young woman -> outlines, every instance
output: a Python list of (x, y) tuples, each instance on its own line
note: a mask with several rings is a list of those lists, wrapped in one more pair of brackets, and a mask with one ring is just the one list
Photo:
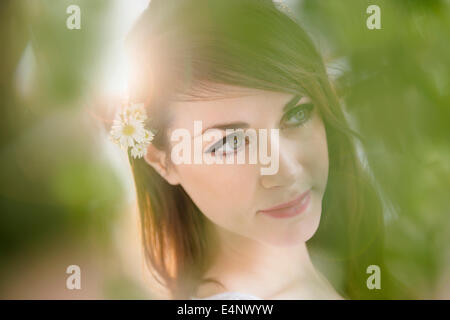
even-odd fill
[[(129, 155), (135, 180), (141, 219), (143, 243), (149, 268), (174, 299), (238, 297), (268, 299), (330, 299), (386, 297), (388, 284), (384, 282), (382, 290), (369, 290), (367, 283), (369, 265), (377, 265), (383, 272), (382, 249), (383, 218), (381, 202), (372, 182), (357, 156), (354, 143), (357, 134), (350, 129), (328, 77), (322, 59), (312, 41), (296, 21), (269, 1), (257, 0), (208, 1), (204, 0), (161, 1), (153, 0), (136, 25), (129, 38), (132, 67), (130, 94), (131, 101), (144, 103), (147, 115), (146, 128), (156, 133), (150, 144), (146, 145), (144, 158), (136, 158)], [(279, 129), (277, 139), (269, 135), (269, 150), (278, 152), (278, 169), (272, 174), (260, 174), (263, 164), (174, 163), (172, 150), (177, 142), (172, 138), (175, 131), (183, 128), (210, 158), (232, 159), (249, 150), (250, 141), (245, 136), (236, 134), (224, 141), (227, 128), (250, 129)], [(223, 135), (213, 140), (204, 139), (204, 133), (195, 133), (194, 121), (201, 121), (203, 128), (220, 128)]]

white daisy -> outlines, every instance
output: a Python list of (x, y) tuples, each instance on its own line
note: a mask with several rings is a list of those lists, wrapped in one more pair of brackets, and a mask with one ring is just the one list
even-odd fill
[(141, 142), (146, 140), (148, 135), (145, 130), (143, 121), (139, 120), (134, 117), (128, 117), (124, 114), (119, 114), (118, 118), (114, 120), (113, 125), (111, 129), (111, 133), (112, 139), (118, 143), (125, 150), (129, 147), (135, 146), (135, 142)]
[(131, 151), (131, 155), (135, 158), (139, 158), (145, 156), (147, 152), (148, 143), (139, 143), (141, 144), (136, 144), (132, 147)]
[(143, 103), (138, 103), (140, 104), (133, 104), (128, 107), (126, 111), (128, 117), (133, 117), (138, 120), (143, 121), (145, 121), (147, 118), (146, 111), (145, 113), (145, 108)]
[(145, 130), (145, 132), (143, 136), (143, 141), (140, 141), (144, 143), (149, 143), (153, 140), (154, 136), (154, 135), (151, 131), (147, 130)]
[(146, 154), (148, 146), (154, 138), (154, 134), (150, 130), (146, 130), (144, 121), (148, 118), (147, 117), (143, 103), (127, 106), (120, 112), (117, 115), (110, 132), (110, 139), (119, 145), (122, 149), (127, 150), (131, 146), (131, 155), (135, 158), (142, 157)]

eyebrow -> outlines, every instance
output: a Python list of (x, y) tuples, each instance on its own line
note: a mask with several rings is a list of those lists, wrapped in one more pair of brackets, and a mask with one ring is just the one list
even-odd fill
[(286, 104), (283, 109), (283, 112), (287, 112), (288, 111), (297, 105), (298, 101), (303, 97), (300, 95), (296, 95), (287, 103)]
[(206, 128), (202, 130), (201, 134), (197, 135), (198, 136), (205, 134), (203, 133), (210, 129), (218, 129), (223, 130), (230, 129), (249, 128), (250, 126), (248, 123), (244, 122), (230, 122), (232, 123), (217, 124)]
[[(248, 123), (244, 122), (229, 122), (231, 123), (226, 123), (213, 125), (206, 128), (202, 130), (201, 134), (197, 135), (199, 136), (203, 135), (207, 130), (212, 129), (218, 129), (223, 130), (230, 129), (249, 128), (250, 126)], [(287, 102), (283, 108), (283, 112), (286, 112), (292, 108), (296, 106), (297, 102), (303, 97), (299, 95), (295, 95), (289, 102)], [(196, 136), (192, 137), (195, 138)]]

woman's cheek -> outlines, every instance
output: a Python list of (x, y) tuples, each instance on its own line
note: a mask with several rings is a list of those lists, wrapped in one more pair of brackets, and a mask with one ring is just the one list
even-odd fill
[(314, 129), (314, 133), (312, 141), (312, 145), (314, 146), (314, 152), (311, 152), (311, 157), (310, 162), (313, 167), (314, 176), (316, 177), (317, 186), (319, 187), (322, 192), (325, 192), (328, 176), (329, 165), (328, 150), (326, 134), (325, 128), (323, 122), (320, 118), (316, 118)]
[(237, 220), (242, 219), (240, 211), (248, 206), (249, 201), (252, 197), (251, 193), (253, 189), (250, 182), (251, 181), (252, 171), (247, 165), (227, 164), (215, 164), (209, 165), (204, 164), (200, 165), (185, 165), (177, 167), (181, 180), (181, 185), (201, 211), (213, 221), (222, 224), (230, 224)]

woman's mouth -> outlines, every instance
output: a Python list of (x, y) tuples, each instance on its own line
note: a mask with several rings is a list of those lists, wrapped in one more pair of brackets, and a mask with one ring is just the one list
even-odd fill
[(311, 196), (311, 189), (303, 193), (293, 200), (270, 208), (258, 211), (258, 212), (269, 216), (275, 218), (285, 218), (292, 217), (298, 215), (302, 213), (306, 210), (309, 205)]

